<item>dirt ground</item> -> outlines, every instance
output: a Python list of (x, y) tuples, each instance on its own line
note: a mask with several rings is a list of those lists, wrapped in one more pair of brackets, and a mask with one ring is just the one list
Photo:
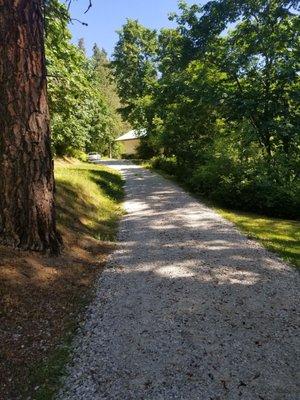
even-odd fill
[(0, 393), (0, 400), (32, 399), (37, 388), (38, 379), (36, 375), (39, 368), (42, 364), (47, 366), (47, 360), (55, 348), (67, 338), (68, 333), (73, 331), (78, 322), (78, 315), (88, 301), (95, 276), (102, 272), (107, 256), (115, 245), (97, 241), (88, 236), (83, 237), (66, 229), (63, 233), (65, 248), (61, 256), (53, 258), (32, 253), (17, 251), (0, 245), (0, 380), (1, 384)]

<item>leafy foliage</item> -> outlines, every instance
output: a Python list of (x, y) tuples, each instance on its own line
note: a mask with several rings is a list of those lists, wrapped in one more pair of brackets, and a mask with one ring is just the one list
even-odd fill
[(70, 18), (66, 7), (57, 0), (52, 0), (48, 4), (46, 16), (46, 29), (47, 33), (46, 42), (47, 67), (48, 71), (48, 86), (52, 133), (52, 141), (55, 154), (60, 155), (75, 155), (82, 151), (95, 151), (108, 154), (114, 145), (114, 139), (122, 130), (127, 128), (128, 124), (124, 124), (119, 114), (118, 110), (121, 106), (115, 87), (110, 67), (110, 63), (105, 52), (101, 53), (95, 44), (93, 58), (87, 58), (84, 48), (84, 42), (80, 39), (78, 47), (71, 43), (71, 35), (67, 26)]
[(145, 28), (136, 21), (132, 20), (128, 20), (126, 24), (119, 33), (119, 40), (115, 48), (114, 59), (113, 63), (118, 90), (120, 97), (124, 103), (123, 114), (133, 126), (139, 127), (147, 123), (151, 123), (152, 114), (149, 116), (147, 111), (151, 109), (153, 88), (157, 78), (157, 72), (155, 66), (155, 58), (157, 47), (157, 43), (156, 32), (149, 29)]

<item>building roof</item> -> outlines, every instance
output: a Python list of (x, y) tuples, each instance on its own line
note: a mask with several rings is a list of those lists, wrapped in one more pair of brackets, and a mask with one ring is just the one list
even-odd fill
[(138, 139), (146, 135), (146, 130), (144, 129), (140, 129), (142, 130), (132, 130), (122, 135), (114, 141), (122, 141)]

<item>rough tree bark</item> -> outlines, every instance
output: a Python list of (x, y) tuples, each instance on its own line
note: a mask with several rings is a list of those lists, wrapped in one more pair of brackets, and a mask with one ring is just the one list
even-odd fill
[(50, 143), (49, 114), (47, 102), (46, 72), (45, 67), (44, 38), (44, 24), (42, 0), (0, 0), (0, 243), (15, 247), (37, 251), (49, 251), (55, 253), (59, 253), (61, 245), (61, 238), (56, 228), (54, 200), (54, 188), (53, 165)]

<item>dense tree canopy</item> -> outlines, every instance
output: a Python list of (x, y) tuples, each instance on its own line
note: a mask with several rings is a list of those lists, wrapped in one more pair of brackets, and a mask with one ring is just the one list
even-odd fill
[(155, 58), (157, 51), (157, 43), (156, 32), (143, 27), (136, 21), (128, 20), (122, 31), (119, 32), (120, 38), (115, 49), (115, 58), (114, 67), (116, 72), (115, 74), (119, 93), (124, 103), (123, 114), (133, 125), (138, 125), (142, 123), (150, 122), (145, 111), (147, 104), (150, 100), (157, 77), (157, 72), (155, 64)]
[(177, 22), (177, 27), (156, 32), (143, 27), (136, 21), (127, 21), (120, 33), (114, 57), (116, 79), (120, 96), (128, 107), (126, 116), (137, 128), (146, 127), (150, 135), (147, 140), (156, 150), (164, 148), (165, 157), (155, 160), (161, 167), (170, 165), (185, 181), (201, 194), (238, 208), (291, 216), (299, 215), (299, 153), (300, 137), (299, 88), (299, 16), (296, 11), (298, 1), (266, 0), (254, 0), (242, 1), (220, 0), (210, 1), (203, 6), (189, 6), (184, 2), (180, 2), (180, 13), (171, 17)]

